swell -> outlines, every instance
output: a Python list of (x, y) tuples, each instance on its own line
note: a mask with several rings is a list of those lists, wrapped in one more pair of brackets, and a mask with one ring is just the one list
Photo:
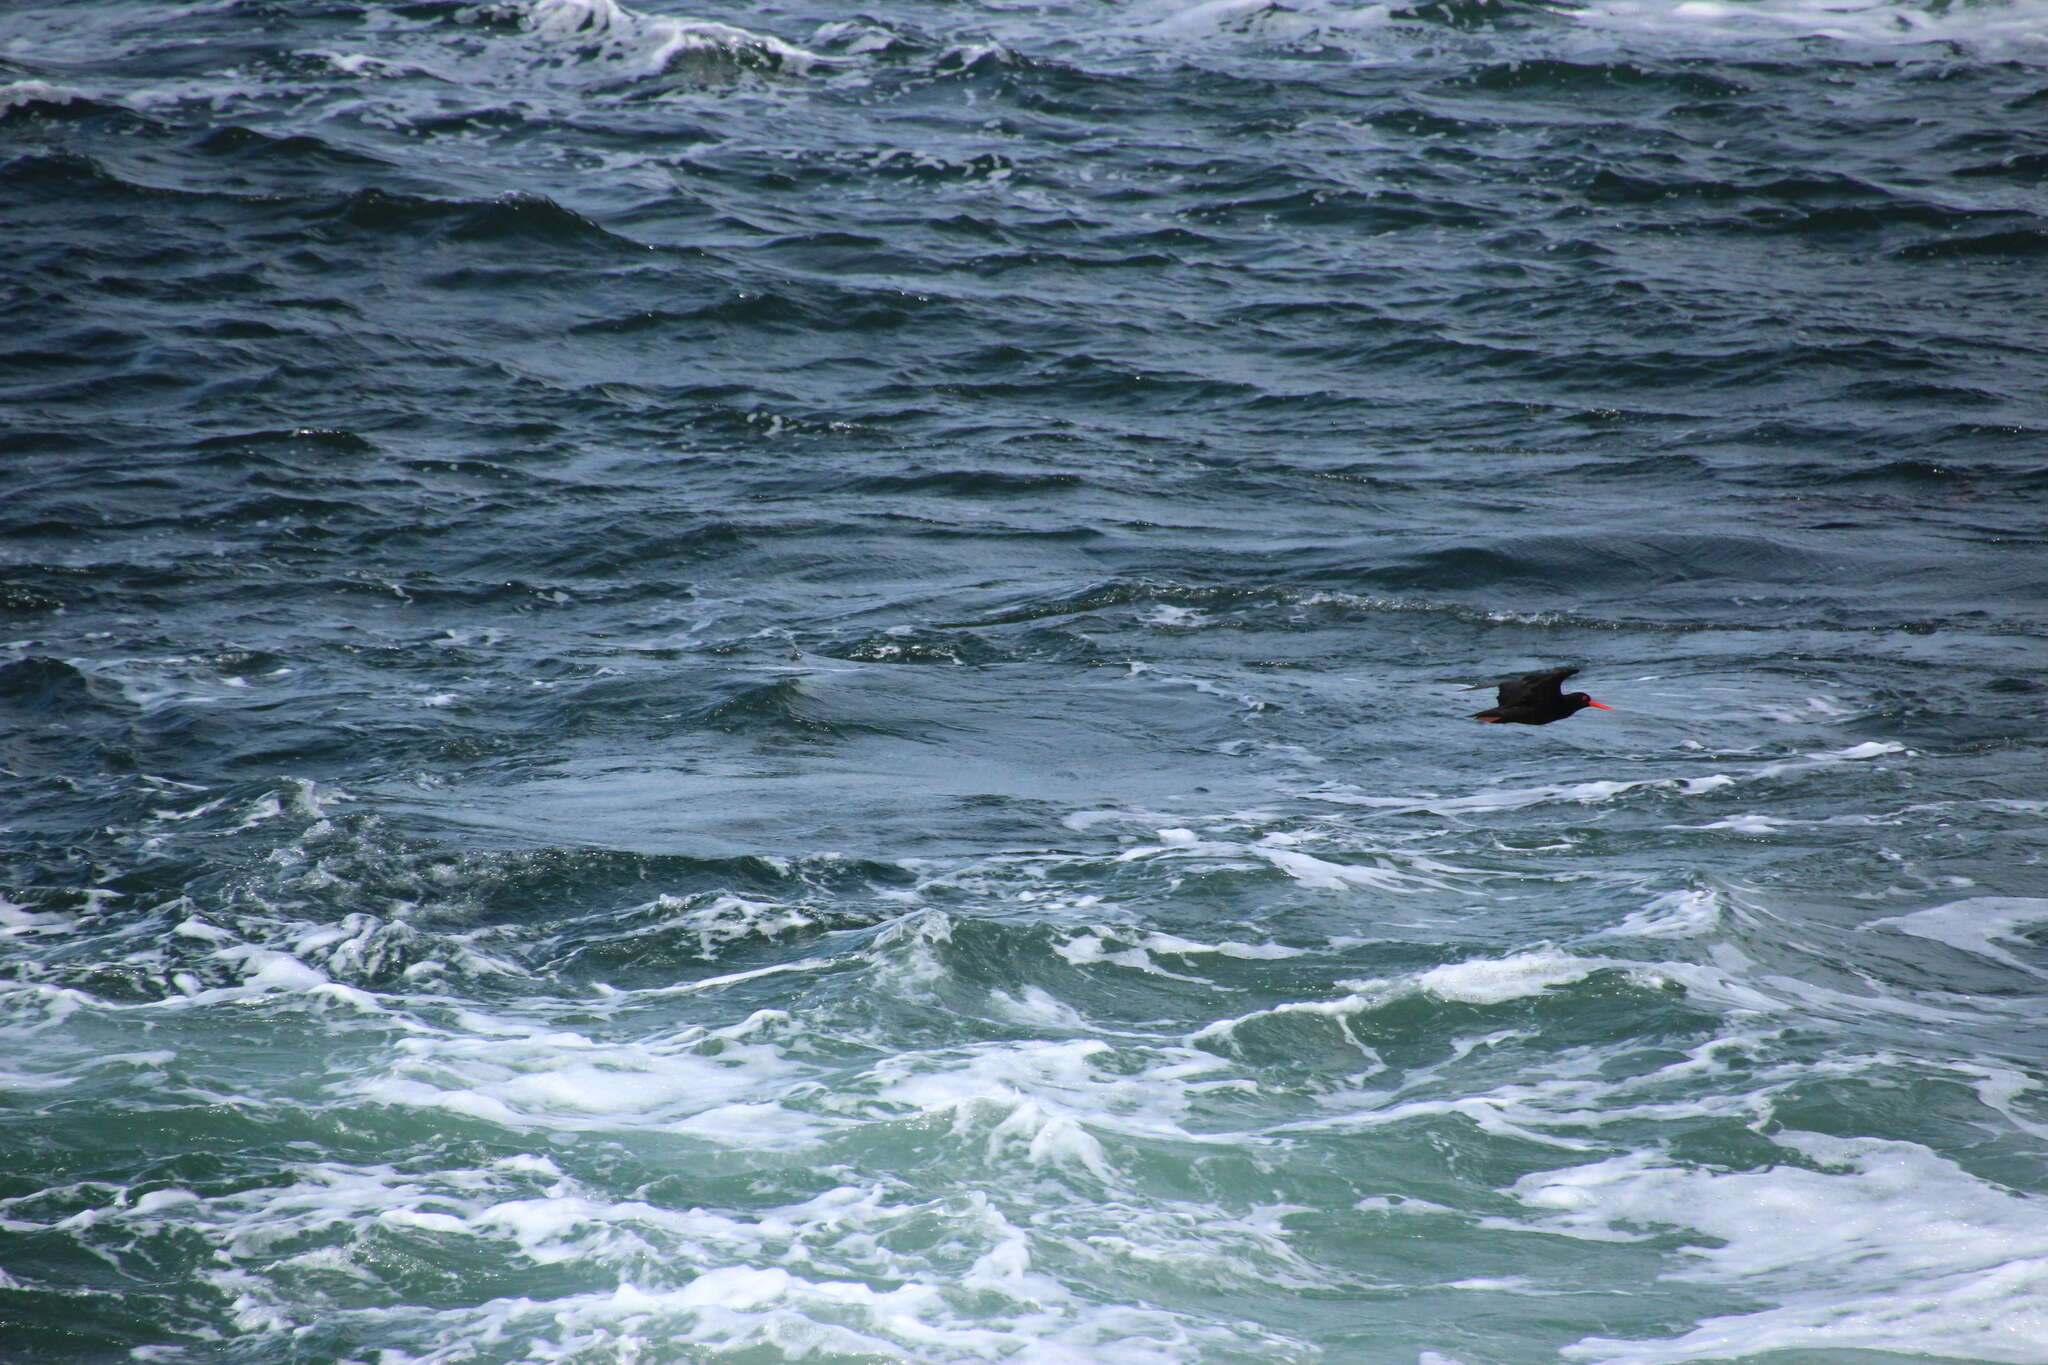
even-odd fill
[(1734, 99), (1753, 93), (1747, 83), (1715, 73), (1720, 64), (1702, 60), (1692, 64), (1615, 61), (1589, 62), (1541, 58), (1483, 64), (1439, 83), (1446, 89), (1470, 89), (1491, 94), (1539, 94), (1572, 98), (1615, 95), (1637, 105), (1647, 95), (1685, 102)]
[[(1624, 543), (1605, 549), (1589, 539), (1562, 537), (1430, 551), (1361, 566), (1353, 556), (1299, 564), (1300, 584), (1212, 585), (1187, 580), (1117, 579), (1027, 600), (993, 613), (933, 625), (941, 631), (979, 631), (1162, 605), (1214, 613), (1236, 630), (1286, 632), (1309, 622), (1368, 621), (1381, 615), (1416, 616), (1471, 626), (1537, 628), (1567, 638), (1576, 632), (1687, 634), (1791, 628), (1825, 634), (1865, 635), (1916, 618), (1914, 605), (1860, 605), (1812, 596), (1808, 552), (1764, 538), (1741, 537)], [(1693, 580), (1715, 581), (1731, 576), (1728, 552), (1738, 549), (1761, 552), (1778, 577), (1756, 580), (1738, 610), (1721, 617), (1678, 605), (1658, 615), (1642, 609), (1656, 598), (1682, 599), (1680, 585)], [(2022, 637), (2029, 629), (2024, 612), (1972, 619), (1971, 630)], [(1837, 580), (1855, 581), (1870, 571), (1861, 561), (1820, 562), (1818, 571)], [(949, 643), (931, 647), (971, 662), (986, 646)], [(1189, 556), (1183, 571), (1215, 570), (1215, 556)], [(855, 647), (886, 656), (891, 651), (886, 637)], [(1590, 572), (1583, 563), (1590, 549), (1601, 567)]]
[(306, 216), (303, 229), (318, 241), (349, 242), (359, 237), (399, 237), (414, 241), (549, 251), (567, 259), (644, 253), (651, 248), (604, 229), (590, 219), (538, 194), (518, 193), (487, 201), (448, 201), (367, 188)]
[(379, 162), (325, 145), (308, 166), (310, 138), (269, 139), (231, 129), (211, 133), (201, 140), (201, 149), (246, 165), (251, 145), (280, 154), (256, 158), (266, 169), (280, 163), (320, 192), (280, 199), (270, 186), (261, 191), (245, 182), (214, 187), (166, 186), (128, 177), (94, 156), (72, 151), (29, 151), (0, 165), (0, 187), (48, 204), (77, 207), (79, 200), (108, 207), (159, 202), (187, 208), (197, 217), (223, 210), (238, 215), (245, 242), (253, 247), (308, 240), (330, 243), (393, 237), (424, 243), (553, 250), (574, 258), (632, 253), (640, 257), (653, 248), (615, 234), (545, 196), (521, 192), (486, 200), (444, 199), (372, 187), (335, 194), (326, 181), (338, 171), (351, 174)]

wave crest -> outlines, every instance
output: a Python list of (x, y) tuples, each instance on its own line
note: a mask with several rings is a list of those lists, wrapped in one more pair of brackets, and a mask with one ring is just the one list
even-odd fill
[(683, 73), (736, 75), (746, 71), (805, 74), (826, 58), (774, 37), (716, 21), (646, 15), (611, 0), (537, 0), (520, 15), (524, 29), (548, 41), (581, 47), (585, 56), (648, 76)]

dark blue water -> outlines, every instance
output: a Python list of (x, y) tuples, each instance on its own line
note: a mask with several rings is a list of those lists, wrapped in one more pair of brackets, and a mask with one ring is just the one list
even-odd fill
[[(2038, 3), (1140, 4), (670, 5), (14, 0), (0, 17), (0, 1358), (26, 1361), (1609, 1362), (2048, 1362), (2048, 327), (2048, 11)], [(1482, 680), (1566, 663), (1609, 709), (1541, 728), (1474, 725)]]

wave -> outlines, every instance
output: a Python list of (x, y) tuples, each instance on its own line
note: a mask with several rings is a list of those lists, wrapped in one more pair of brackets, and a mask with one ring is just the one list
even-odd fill
[(1016, 661), (1025, 656), (1016, 649), (997, 644), (974, 632), (924, 629), (906, 626), (847, 640), (830, 641), (813, 647), (813, 652), (826, 657), (861, 663), (980, 665)]
[(309, 214), (308, 224), (317, 240), (342, 242), (362, 233), (399, 236), (414, 241), (553, 248), (580, 256), (595, 249), (610, 254), (630, 253), (643, 257), (653, 248), (616, 234), (545, 196), (521, 192), (486, 201), (444, 200), (371, 188), (354, 192), (337, 203)]
[[(1295, 630), (1301, 612), (1330, 615), (1423, 614), (1482, 624), (1512, 623), (1574, 630), (1651, 628), (1684, 632), (1753, 629), (1753, 622), (1603, 615), (1586, 600), (1589, 584), (1638, 597), (1650, 586), (1731, 577), (1730, 563), (1740, 562), (1745, 579), (1795, 588), (1856, 573), (1859, 561), (1822, 556), (1791, 542), (1760, 536), (1655, 535), (1594, 543), (1575, 536), (1532, 536), (1387, 557), (1368, 565), (1348, 556), (1328, 562), (1304, 558), (1297, 575), (1309, 582), (1214, 584), (1147, 578), (1114, 579), (1040, 595), (982, 615), (933, 623), (940, 628), (977, 630), (1150, 606), (1199, 611), (1229, 621), (1233, 629)], [(1572, 587), (1575, 605), (1545, 609), (1458, 600), (1457, 596), (1499, 589), (1556, 589)], [(1348, 582), (1387, 589), (1322, 586), (1340, 575)], [(1867, 629), (1861, 622), (1843, 624), (1842, 629)]]
[(32, 656), (0, 667), (0, 703), (34, 717), (74, 716), (80, 708), (101, 705), (100, 690), (86, 674), (71, 664), (52, 658)]
[(235, 123), (211, 129), (192, 144), (195, 150), (206, 156), (254, 164), (268, 163), (307, 173), (312, 178), (327, 175), (352, 176), (368, 171), (386, 171), (394, 168), (393, 160), (336, 144), (308, 133), (272, 134)]
[[(775, 287), (736, 288), (696, 308), (646, 310), (574, 324), (571, 334), (633, 338), (646, 334), (694, 338), (710, 334), (778, 333), (809, 336), (839, 332), (884, 333), (918, 324), (937, 325), (963, 320), (959, 309), (921, 293), (898, 288), (865, 288), (818, 277), (780, 280)], [(819, 254), (847, 250), (868, 265), (886, 266), (893, 262), (872, 258), (870, 251), (885, 248), (878, 238), (841, 238), (835, 242), (810, 237), (764, 245), (763, 251), (791, 251), (811, 270), (832, 268)]]
[[(1138, 7), (1136, 37), (1252, 42), (1310, 49), (1326, 46), (1352, 50), (1382, 46), (1403, 30), (1538, 32), (1559, 36), (1598, 34), (1625, 40), (1655, 39), (1667, 52), (1673, 43), (1700, 54), (1745, 47), (1752, 58), (1780, 43), (1786, 61), (1804, 60), (1800, 44), (1826, 43), (1841, 52), (1918, 50), (1934, 62), (1956, 48), (1995, 57), (2048, 61), (2048, 17), (2040, 0), (1999, 0), (1978, 4), (1952, 4), (1944, 0), (1556, 0), (1298, 0), (1284, 5), (1271, 0), (1168, 0)], [(1563, 58), (1557, 70), (1536, 73), (1533, 79), (1576, 78), (1569, 69), (1583, 65), (1577, 58)], [(1616, 69), (1627, 79), (1626, 62)]]
[(207, 454), (264, 458), (270, 456), (275, 463), (304, 461), (319, 462), (336, 457), (378, 454), (382, 450), (375, 442), (355, 432), (336, 428), (302, 427), (229, 433), (200, 439), (192, 443), (190, 449)]
[(1978, 234), (1912, 244), (1899, 248), (1895, 254), (1902, 260), (1928, 260), (1994, 258), (2024, 259), (2048, 254), (2048, 229), (2028, 228), (1996, 233)]
[(131, 113), (125, 106), (105, 100), (75, 87), (35, 79), (6, 82), (0, 85), (0, 122), (16, 119), (79, 119), (98, 115)]
[(1652, 65), (1630, 62), (1587, 62), (1552, 59), (1535, 59), (1485, 64), (1440, 82), (1440, 89), (1472, 89), (1492, 93), (1536, 91), (1569, 96), (1583, 96), (1609, 91), (1626, 94), (1630, 105), (1638, 105), (1646, 92), (1675, 100), (1690, 101), (1738, 99), (1753, 93), (1748, 86), (1730, 78), (1679, 66)]
[(647, 15), (612, 0), (533, 0), (529, 5), (492, 7), (494, 14), (513, 16), (527, 32), (551, 44), (574, 51), (580, 59), (623, 70), (636, 77), (680, 75), (699, 77), (728, 77), (749, 73), (782, 73), (801, 76), (832, 60), (779, 39), (721, 22)]
[(1947, 50), (1962, 49), (1989, 56), (2048, 61), (2048, 8), (2038, 0), (1996, 0), (1992, 3), (1952, 4), (1939, 0), (1744, 0), (1741, 4), (1723, 0), (1586, 0), (1571, 7), (1572, 22), (1585, 28), (1616, 34), (1703, 43), (1823, 42), (1846, 49), (1923, 49), (1929, 60), (1943, 60)]
[(2048, 153), (2036, 153), (2016, 151), (1997, 161), (1975, 164), (1957, 169), (1953, 174), (1963, 178), (2007, 178), (2032, 184), (2048, 179)]

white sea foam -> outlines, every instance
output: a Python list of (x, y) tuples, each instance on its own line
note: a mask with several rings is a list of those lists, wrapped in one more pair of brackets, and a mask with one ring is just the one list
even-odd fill
[(1260, 845), (1256, 852), (1300, 884), (1319, 890), (1367, 889), (1394, 892), (1409, 892), (1421, 889), (1448, 890), (1448, 884), (1438, 878), (1393, 868), (1382, 862), (1378, 865), (1333, 862), (1291, 849)]
[(1283, 4), (1268, 0), (1151, 0), (1134, 7), (1133, 18), (1147, 32), (1174, 39), (1232, 36), (1268, 42), (1297, 42), (1379, 28), (1388, 23), (1396, 4)]
[(1054, 951), (1065, 960), (1077, 966), (1106, 963), (1170, 979), (1204, 985), (1204, 979), (1198, 976), (1173, 971), (1158, 964), (1144, 945), (1121, 947), (1110, 946), (1116, 941), (1097, 933), (1083, 933), (1054, 944)]
[(75, 917), (64, 913), (33, 910), (0, 894), (0, 939), (61, 933), (75, 925)]
[[(1171, 1362), (1214, 1353), (1291, 1359), (1282, 1340), (1224, 1321), (1205, 1321), (1160, 1308), (1106, 1304), (1073, 1290), (1035, 1263), (1050, 1240), (1067, 1261), (1180, 1275), (1192, 1289), (1300, 1281), (1306, 1268), (1287, 1246), (1281, 1221), (1295, 1206), (1263, 1204), (1235, 1214), (1196, 1206), (1078, 1208), (1075, 1228), (1058, 1232), (1015, 1220), (1002, 1202), (979, 1190), (922, 1201), (876, 1184), (839, 1184), (798, 1201), (738, 1213), (605, 1198), (543, 1158), (512, 1158), (480, 1169), (403, 1173), (390, 1166), (300, 1165), (286, 1182), (208, 1198), (172, 1187), (129, 1200), (120, 1189), (65, 1222), (71, 1229), (107, 1222), (141, 1239), (170, 1227), (203, 1228), (219, 1254), (204, 1272), (231, 1303), (242, 1332), (289, 1335), (315, 1321), (331, 1327), (372, 1312), (398, 1327), (394, 1312), (347, 1305), (364, 1276), (358, 1257), (426, 1253), (435, 1258), (485, 1248), (518, 1264), (570, 1267), (576, 1280), (597, 1273), (617, 1287), (541, 1298), (503, 1298), (430, 1313), (398, 1309), (418, 1351), (400, 1358), (451, 1362), (473, 1358), (477, 1347), (517, 1346), (535, 1359), (633, 1358), (648, 1339), (724, 1353), (752, 1349), (787, 1358), (842, 1351), (888, 1359)], [(920, 1254), (938, 1229), (947, 1270)], [(38, 1230), (34, 1220), (6, 1219), (10, 1229)]]
[(922, 1114), (950, 1118), (956, 1137), (979, 1142), (989, 1163), (1065, 1167), (1119, 1189), (1123, 1183), (1102, 1143), (1106, 1134), (1190, 1142), (1210, 1141), (1185, 1127), (1189, 1101), (1203, 1081), (1218, 1078), (1228, 1064), (1213, 1054), (1190, 1048), (1149, 1049), (1139, 1070), (1098, 1038), (977, 1046), (936, 1054), (915, 1054), (880, 1061), (866, 1079), (882, 1102)]
[(36, 80), (20, 80), (0, 85), (0, 115), (4, 115), (10, 109), (31, 104), (62, 104), (91, 101), (92, 96), (77, 88)]
[(1154, 827), (1167, 817), (1158, 812), (1129, 810), (1112, 807), (1074, 811), (1062, 818), (1062, 822), (1066, 827), (1077, 832), (1085, 832), (1105, 824), (1132, 824)]
[(305, 55), (327, 61), (336, 71), (348, 76), (367, 79), (394, 78), (417, 73), (416, 69), (365, 53), (322, 51), (308, 51)]
[(1207, 944), (1164, 933), (1154, 932), (1145, 935), (1139, 945), (1153, 953), (1182, 956), (1213, 954), (1246, 959), (1276, 959), (1303, 956), (1307, 950), (1274, 943), (1251, 944), (1230, 940)]
[[(2013, 0), (1977, 5), (1942, 5), (1920, 0), (1583, 0), (1551, 11), (1560, 38), (1584, 41), (1644, 37), (1711, 50), (1738, 44), (1824, 40), (1850, 47), (1927, 50), (1936, 57), (1944, 44), (1991, 56), (2023, 60), (2048, 59), (2048, 7), (2039, 0)], [(1139, 33), (1178, 40), (1231, 38), (1270, 42), (1338, 44), (1355, 47), (1384, 39), (1387, 26), (1408, 23), (1404, 0), (1375, 3), (1341, 0), (1152, 0), (1133, 9)], [(1500, 612), (1500, 620), (1542, 622), (1557, 620), (1556, 614)], [(1399, 601), (1376, 605), (1379, 610), (1417, 609), (1418, 604)], [(1348, 602), (1374, 602), (1351, 594), (1328, 593), (1325, 599)]]
[(1073, 1230), (1083, 1236), (1091, 1260), (1120, 1275), (1141, 1277), (1169, 1294), (1209, 1295), (1222, 1290), (1261, 1292), (1276, 1289), (1295, 1292), (1326, 1286), (1326, 1275), (1290, 1245), (1287, 1218), (1317, 1212), (1307, 1206), (1285, 1203), (1257, 1204), (1236, 1215), (1211, 1207), (1170, 1203), (1141, 1204), (1114, 1201), (1092, 1215), (1080, 1213)]
[(1894, 49), (1950, 44), (1984, 54), (2020, 58), (2048, 58), (2048, 7), (2037, 0), (2006, 0), (2002, 3), (1949, 6), (1914, 0), (1590, 0), (1571, 9), (1575, 22), (1591, 30), (1693, 41), (1700, 44), (1812, 39)]
[(1873, 920), (1865, 928), (1882, 929), (1935, 941), (2038, 977), (2048, 977), (2048, 954), (2043, 954), (2041, 967), (2028, 962), (2001, 944), (2020, 944), (2029, 942), (2015, 931), (2023, 926), (2048, 921), (2048, 899), (2017, 897), (1975, 897), (1899, 916)]
[(604, 60), (642, 75), (660, 74), (691, 58), (713, 56), (747, 65), (758, 65), (793, 74), (804, 74), (825, 58), (774, 37), (716, 21), (648, 15), (611, 0), (535, 0), (526, 14), (526, 26), (537, 36), (558, 44), (594, 46)]
[(818, 919), (803, 906), (724, 893), (694, 897), (662, 896), (619, 916), (636, 927), (614, 938), (669, 938), (682, 928), (695, 937), (700, 957), (713, 960), (730, 944), (755, 939), (774, 939), (815, 927)]
[(836, 1125), (832, 1120), (786, 1108), (783, 1102), (806, 1085), (811, 1072), (787, 1058), (781, 1048), (756, 1036), (760, 1020), (756, 1017), (735, 1025), (674, 1038), (610, 1044), (570, 1030), (503, 1021), (485, 1034), (417, 1034), (401, 1039), (390, 1067), (349, 1081), (346, 1089), (373, 1100), (409, 1108), (443, 1109), (516, 1129), (578, 1131), (658, 1126), (753, 1148), (792, 1147), (811, 1142)]
[[(2022, 1095), (2040, 1096), (2044, 1089), (2042, 1082), (2009, 1067), (1974, 1061), (1952, 1065), (1951, 1070), (1967, 1078), (1980, 1101), (2009, 1122), (2019, 1131), (2038, 1139), (2048, 1138), (2048, 1121), (2020, 1113), (2018, 1102)], [(2043, 1107), (2037, 1097), (2034, 1108)]]
[[(814, 41), (820, 44), (837, 46), (840, 51), (853, 55), (886, 50), (898, 41), (898, 35), (887, 27), (868, 21), (841, 21), (826, 23), (820, 27), (814, 36)], [(887, 633), (911, 634), (911, 627), (892, 627)]]
[(1812, 753), (1809, 757), (1816, 760), (1859, 761), (1907, 751), (1904, 745), (1889, 741), (1870, 741), (1836, 750)]
[(1478, 1004), (1494, 1004), (1546, 992), (1557, 986), (1573, 983), (1608, 964), (1603, 960), (1581, 958), (1549, 947), (1502, 959), (1484, 959), (1448, 964), (1421, 972), (1412, 979), (1415, 987), (1441, 999)]
[[(1557, 804), (1604, 806), (1635, 795), (1689, 798), (1708, 796), (1745, 784), (1797, 773), (1830, 771), (1846, 763), (1857, 763), (1908, 752), (1902, 744), (1888, 741), (1870, 741), (1839, 749), (1806, 753), (1797, 758), (1767, 762), (1742, 772), (1629, 779), (1601, 779), (1522, 786), (1498, 786), (1453, 796), (1430, 794), (1391, 796), (1361, 792), (1350, 786), (1333, 783), (1299, 793), (1306, 800), (1371, 809), (1390, 815), (1426, 814), (1447, 817), (1480, 816)], [(1763, 833), (1765, 822), (1783, 818), (1755, 813), (1728, 817), (1710, 827)]]
[(1684, 827), (1704, 831), (1726, 830), (1734, 833), (1754, 835), (1769, 835), (1788, 823), (1785, 819), (1754, 813), (1745, 813), (1696, 826)]
[(1086, 1027), (1086, 1022), (1079, 1012), (1037, 985), (1027, 985), (1014, 993), (997, 988), (991, 991), (991, 1001), (998, 1013), (1020, 1023), (1063, 1030), (1078, 1030)]
[(1604, 932), (1609, 935), (1645, 938), (1691, 938), (1707, 933), (1720, 924), (1724, 909), (1720, 895), (1712, 889), (1670, 892), (1658, 896), (1642, 909), (1627, 916), (1620, 924)]
[(1590, 1338), (1565, 1349), (1566, 1357), (1612, 1365), (1653, 1365), (1764, 1354), (1775, 1350), (1871, 1350), (2004, 1362), (2039, 1362), (2048, 1333), (2048, 1202), (1990, 1183), (1914, 1143), (1786, 1132), (1775, 1139), (1788, 1153), (1782, 1165), (1733, 1172), (1675, 1166), (1646, 1151), (1522, 1178), (1512, 1191), (1533, 1213), (1530, 1228), (1586, 1240), (1637, 1243), (1660, 1227), (1690, 1229), (1710, 1240), (1687, 1247), (1667, 1275), (1731, 1290), (1728, 1312), (1661, 1342)]
[(1156, 842), (1135, 845), (1119, 853), (1118, 862), (1190, 859), (1218, 868), (1256, 869), (1262, 861), (1304, 887), (1327, 891), (1369, 890), (1398, 893), (1451, 890), (1451, 884), (1443, 878), (1453, 875), (1479, 876), (1483, 874), (1435, 860), (1425, 854), (1403, 849), (1374, 850), (1369, 861), (1339, 861), (1305, 852), (1298, 847), (1309, 836), (1290, 832), (1269, 833), (1254, 841), (1201, 836), (1191, 829), (1171, 827), (1154, 831)]
[(1158, 670), (1156, 666), (1142, 661), (1133, 661), (1127, 665), (1128, 675), (1134, 678), (1147, 677), (1153, 682), (1189, 688), (1200, 694), (1222, 698), (1247, 711), (1256, 712), (1267, 710), (1271, 703), (1264, 699), (1249, 693), (1234, 691), (1205, 678), (1165, 673)]
[(1191, 1036), (1191, 1041), (1223, 1041), (1250, 1021), (1291, 1014), (1323, 1015), (1340, 1021), (1408, 994), (1426, 994), (1445, 1001), (1490, 1005), (1542, 994), (1613, 966), (1645, 975), (1635, 964), (1619, 963), (1606, 958), (1584, 957), (1546, 946), (1504, 958), (1482, 958), (1442, 965), (1400, 977), (1344, 983), (1348, 994), (1323, 1000), (1289, 1002), (1206, 1024)]
[[(1604, 1074), (1605, 1056), (1596, 1051), (1531, 1054), (1532, 1064), (1490, 1088), (1475, 1090), (1459, 1083), (1463, 1058), (1526, 1047), (1533, 1037), (1520, 1030), (1496, 1030), (1460, 1036), (1450, 1058), (1437, 1064), (1410, 1068), (1391, 1078), (1367, 1075), (1362, 1082), (1386, 1079), (1380, 1087), (1363, 1083), (1323, 1096), (1324, 1115), (1279, 1124), (1269, 1132), (1281, 1136), (1383, 1132), (1416, 1122), (1456, 1115), (1484, 1131), (1570, 1151), (1610, 1151), (1601, 1129), (1639, 1132), (1643, 1124), (1679, 1124), (1690, 1128), (1712, 1119), (1754, 1128), (1769, 1116), (1775, 1095), (1825, 1079), (1852, 1080), (1864, 1072), (1857, 1059), (1783, 1060), (1761, 1065), (1756, 1058), (1769, 1053), (1770, 1030), (1735, 1025), (1660, 1064), (1623, 1077)], [(1466, 1213), (1476, 1226), (1495, 1226), (1484, 1218)]]
[(216, 956), (225, 961), (241, 963), (246, 970), (245, 987), (258, 992), (273, 990), (292, 991), (308, 991), (332, 984), (328, 977), (287, 953), (245, 944), (236, 944), (218, 950)]
[[(1722, 1009), (1833, 1020), (1861, 1020), (1880, 1015), (1934, 1028), (1950, 1027), (1960, 1022), (1956, 1006), (1903, 992), (1874, 988), (1865, 992), (1837, 989), (1789, 972), (1763, 972), (1739, 949), (1717, 944), (1710, 963), (1666, 962), (1657, 966), (1657, 974), (1683, 988), (1691, 1002)], [(1981, 1014), (2017, 1009), (2013, 1002), (1979, 998), (1971, 1003), (1971, 1011)]]
[(1602, 779), (1525, 787), (1501, 787), (1484, 789), (1461, 796), (1417, 796), (1395, 797), (1365, 795), (1336, 786), (1304, 794), (1308, 799), (1380, 809), (1390, 814), (1419, 813), (1453, 815), (1506, 811), (1563, 802), (1595, 806), (1638, 791), (1665, 791), (1690, 796), (1718, 789), (1727, 783), (1718, 776), (1705, 779), (1666, 778), (1627, 780)]
[(1274, 943), (1249, 943), (1233, 940), (1204, 943), (1161, 932), (1147, 932), (1097, 924), (1063, 936), (1053, 944), (1053, 952), (1076, 966), (1107, 964), (1170, 979), (1216, 988), (1205, 978), (1187, 971), (1177, 971), (1161, 964), (1159, 958), (1195, 959), (1210, 955), (1243, 960), (1272, 960), (1300, 956), (1307, 950)]

